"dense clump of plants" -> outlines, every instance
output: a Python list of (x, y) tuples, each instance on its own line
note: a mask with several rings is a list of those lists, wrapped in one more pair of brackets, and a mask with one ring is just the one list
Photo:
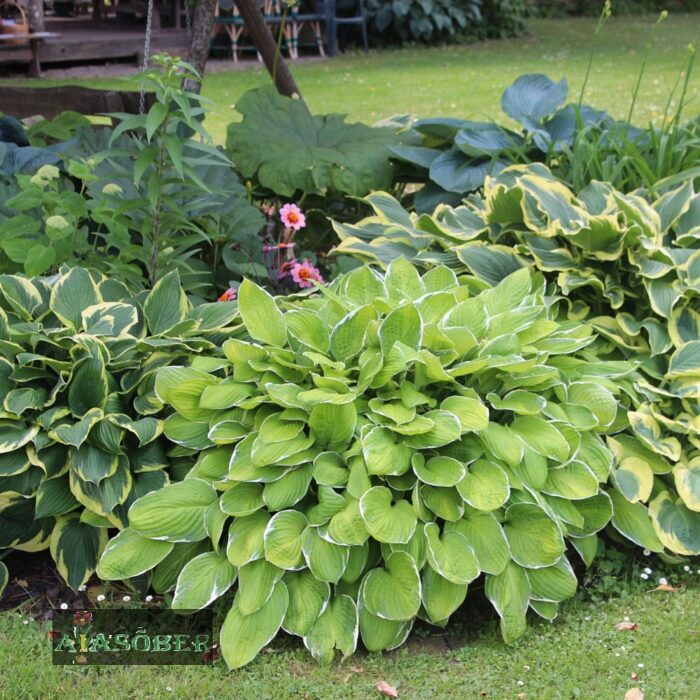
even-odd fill
[[(524, 633), (527, 608), (550, 620), (556, 615), (558, 603), (576, 592), (576, 579), (568, 558), (574, 550), (589, 562), (597, 549), (597, 533), (609, 523), (613, 511), (607, 483), (615, 454), (603, 439), (625, 430), (633, 364), (598, 361), (592, 328), (577, 321), (558, 320), (541, 276), (522, 268), (491, 289), (470, 278), (461, 283), (450, 269), (438, 266), (421, 276), (413, 265), (398, 257), (382, 275), (365, 266), (334, 281), (320, 296), (276, 301), (252, 282), (241, 285), (238, 307), (246, 335), (223, 344), (224, 358), (208, 371), (180, 365), (159, 370), (154, 390), (184, 428), (179, 443), (200, 453), (185, 479), (135, 501), (129, 512), (129, 525), (108, 544), (97, 570), (103, 579), (126, 579), (181, 563), (172, 606), (187, 609), (205, 607), (238, 582), (232, 606), (221, 629), (221, 652), (231, 668), (247, 664), (282, 629), (301, 637), (315, 658), (325, 661), (354, 652), (359, 635), (368, 650), (392, 649), (404, 641), (417, 617), (442, 626), (465, 599), (470, 583), (484, 574), (486, 593), (502, 619), (503, 637), (512, 642)], [(194, 556), (193, 543), (205, 543), (206, 552)]]
[(138, 498), (189, 472), (193, 462), (187, 449), (177, 448), (183, 428), (175, 418), (164, 420), (163, 406), (154, 390), (156, 371), (162, 366), (213, 351), (218, 341), (233, 334), (231, 323), (236, 311), (232, 304), (207, 304), (191, 308), (175, 271), (162, 278), (151, 292), (133, 296), (122, 283), (76, 267), (51, 278), (28, 278), (0, 274), (0, 394), (3, 398), (0, 419), (0, 549), (35, 551), (49, 548), (62, 577), (75, 590), (93, 574), (111, 528), (126, 526), (128, 508)]
[(447, 264), (459, 274), (470, 274), (492, 285), (524, 266), (532, 266), (548, 276), (552, 295), (561, 295), (561, 317), (589, 323), (604, 340), (598, 351), (601, 357), (634, 361), (641, 373), (628, 392), (635, 409), (629, 412), (631, 435), (610, 441), (620, 466), (612, 474), (617, 489), (634, 507), (620, 501), (620, 508), (629, 508), (655, 527), (644, 536), (633, 528), (622, 528), (631, 539), (654, 551), (663, 545), (680, 554), (700, 554), (700, 487), (698, 409), (700, 366), (700, 308), (698, 304), (700, 248), (700, 197), (689, 183), (671, 191), (650, 204), (638, 195), (623, 195), (606, 183), (594, 182), (576, 196), (542, 166), (513, 166), (485, 183), (483, 198), (472, 197), (462, 208), (440, 207), (433, 217), (410, 214), (388, 196), (376, 194), (368, 198), (377, 213), (356, 226), (336, 226), (343, 241), (337, 250), (383, 266), (401, 254), (425, 269)]

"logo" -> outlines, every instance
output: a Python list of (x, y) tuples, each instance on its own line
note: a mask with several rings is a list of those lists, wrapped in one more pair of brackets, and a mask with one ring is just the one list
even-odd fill
[(50, 635), (53, 663), (57, 665), (201, 665), (213, 662), (218, 655), (213, 632), (213, 612), (209, 610), (175, 612), (167, 609), (101, 609), (97, 610), (55, 610)]

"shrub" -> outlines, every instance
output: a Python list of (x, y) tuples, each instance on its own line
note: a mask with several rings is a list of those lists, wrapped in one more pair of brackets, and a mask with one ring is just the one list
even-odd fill
[[(657, 192), (671, 178), (677, 183), (698, 177), (697, 161), (700, 151), (698, 144), (700, 121), (696, 119), (680, 125), (681, 97), (679, 111), (674, 115), (668, 114), (661, 128), (638, 129), (625, 122), (613, 120), (606, 112), (573, 102), (566, 104), (568, 85), (565, 79), (556, 84), (543, 74), (529, 74), (520, 77), (504, 91), (501, 102), (502, 110), (523, 128), (518, 132), (496, 124), (449, 118), (422, 119), (414, 122), (402, 145), (392, 147), (392, 151), (404, 169), (398, 173), (402, 182), (425, 183), (409, 201), (418, 211), (431, 213), (439, 203), (457, 205), (465, 195), (482, 187), (487, 176), (496, 174), (509, 165), (543, 161), (561, 179), (578, 191), (595, 179), (610, 181), (611, 185), (626, 192), (642, 187)], [(691, 55), (688, 69), (693, 68)]]
[(472, 197), (462, 208), (439, 207), (434, 217), (409, 215), (392, 199), (378, 193), (367, 198), (377, 213), (356, 226), (336, 226), (343, 243), (336, 250), (385, 267), (399, 254), (428, 269), (441, 264), (449, 265), (459, 274), (471, 274), (493, 285), (522, 266), (532, 266), (546, 274), (552, 295), (561, 295), (561, 317), (588, 322), (605, 340), (596, 352), (604, 359), (627, 358), (637, 364), (641, 374), (627, 390), (635, 405), (628, 413), (631, 430), (628, 435), (608, 439), (618, 464), (612, 475), (618, 528), (633, 541), (656, 552), (662, 544), (678, 554), (700, 554), (700, 433), (697, 422), (700, 372), (700, 275), (700, 197), (689, 182), (649, 204), (641, 196), (618, 193), (608, 183), (593, 182), (576, 197), (541, 165), (514, 166), (486, 181), (483, 198)]
[[(129, 512), (129, 525), (108, 544), (97, 570), (103, 579), (127, 579), (178, 562), (182, 568), (174, 590), (173, 608), (201, 608), (223, 594), (238, 580), (237, 591), (221, 631), (221, 651), (230, 668), (245, 665), (282, 629), (301, 637), (315, 658), (325, 661), (354, 652), (358, 634), (368, 650), (392, 649), (404, 641), (417, 617), (442, 626), (464, 600), (470, 583), (484, 572), (486, 593), (499, 614), (504, 638), (510, 643), (524, 633), (527, 608), (551, 620), (560, 602), (577, 589), (566, 544), (590, 562), (597, 546), (596, 532), (607, 525), (613, 509), (605, 488), (614, 456), (602, 438), (627, 426), (625, 407), (632, 366), (624, 362), (601, 362), (590, 348), (595, 339), (591, 327), (576, 321), (557, 321), (541, 276), (520, 269), (491, 290), (474, 278), (459, 282), (452, 271), (439, 265), (422, 276), (400, 256), (381, 275), (364, 266), (336, 280), (319, 296), (275, 300), (250, 281), (242, 284), (238, 304), (246, 335), (223, 344), (225, 358), (210, 372), (179, 365), (159, 370), (154, 390), (187, 430), (181, 444), (201, 452), (184, 480), (136, 500)], [(207, 551), (193, 557), (192, 544), (206, 542)]]
[(234, 304), (211, 304), (192, 308), (180, 286), (176, 270), (161, 279), (151, 292), (133, 297), (122, 283), (76, 267), (51, 278), (27, 278), (0, 274), (0, 383), (3, 400), (0, 421), (0, 547), (31, 551), (49, 548), (61, 575), (74, 590), (90, 578), (107, 540), (108, 528), (125, 527), (128, 507), (139, 497), (168, 483), (171, 476), (191, 467), (190, 451), (178, 447), (181, 430), (176, 418), (163, 420), (162, 405), (154, 393), (155, 370), (171, 361), (183, 361), (215, 347), (236, 313)]

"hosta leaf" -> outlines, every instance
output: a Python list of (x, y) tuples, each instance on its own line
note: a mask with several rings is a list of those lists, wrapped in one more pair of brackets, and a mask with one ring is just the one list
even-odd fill
[(518, 416), (511, 425), (511, 429), (532, 449), (537, 453), (561, 463), (567, 461), (571, 449), (565, 438), (555, 426), (541, 418), (533, 416)]
[(426, 461), (422, 453), (416, 453), (412, 460), (413, 470), (418, 478), (424, 483), (436, 486), (448, 487), (457, 485), (463, 479), (466, 472), (464, 465), (457, 460), (450, 457), (446, 457), (438, 456), (430, 458)]
[(688, 509), (695, 511), (700, 512), (700, 465), (692, 466), (686, 466), (679, 463), (673, 470), (675, 484), (679, 495)]
[(328, 583), (316, 579), (311, 571), (305, 570), (297, 572), (288, 572), (283, 579), (287, 587), (289, 595), (289, 603), (282, 627), (291, 634), (304, 637), (312, 628), (329, 601), (330, 595), (330, 587)]
[(189, 308), (185, 293), (180, 284), (180, 278), (177, 270), (173, 270), (158, 280), (144, 302), (144, 315), (151, 333), (155, 335), (163, 334), (185, 319)]
[(440, 404), (440, 408), (456, 416), (460, 424), (462, 432), (478, 431), (485, 430), (488, 426), (489, 411), (485, 405), (478, 399), (456, 396), (452, 396), (447, 398)]
[(530, 596), (530, 586), (525, 570), (511, 561), (499, 575), (487, 575), (485, 583), (485, 593), (501, 618), (501, 631), (504, 641), (509, 644), (513, 643), (525, 633), (526, 625), (526, 613)]
[(651, 551), (659, 552), (663, 550), (663, 545), (655, 532), (650, 516), (646, 508), (640, 503), (630, 503), (621, 493), (611, 489), (608, 493), (611, 499), (613, 507), (612, 524), (620, 533), (640, 546)]
[(340, 405), (318, 404), (313, 408), (309, 417), (309, 424), (317, 446), (323, 449), (334, 450), (342, 450), (346, 448), (354, 432), (357, 418), (357, 412), (354, 403), (348, 403)]
[(268, 523), (264, 535), (264, 550), (267, 561), (281, 568), (289, 570), (299, 568), (303, 562), (302, 555), (302, 534), (307, 525), (307, 519), (302, 513), (292, 510), (285, 510), (275, 514)]
[(318, 528), (308, 527), (301, 536), (302, 551), (307, 565), (311, 571), (318, 580), (337, 583), (343, 575), (349, 559), (349, 548), (328, 541), (319, 534)]
[(310, 630), (304, 637), (304, 642), (314, 658), (319, 662), (327, 664), (332, 662), (335, 656), (335, 649), (340, 650), (345, 658), (350, 655), (356, 650), (359, 628), (359, 621), (355, 602), (349, 595), (336, 595), (331, 599)]
[(468, 584), (478, 576), (480, 572), (479, 565), (472, 549), (466, 537), (457, 530), (445, 530), (441, 537), (438, 525), (434, 523), (427, 523), (424, 528), (427, 545), (428, 562), (434, 570), (449, 581), (456, 584)]
[(239, 310), (245, 327), (252, 338), (270, 345), (281, 347), (286, 346), (287, 336), (286, 326), (282, 312), (278, 309), (274, 300), (266, 291), (249, 280), (244, 280), (239, 289), (238, 294)]
[(422, 573), (421, 581), (422, 603), (430, 619), (435, 622), (445, 620), (455, 612), (465, 600), (467, 592), (467, 585), (454, 583), (443, 577), (431, 567), (426, 567)]
[(205, 607), (225, 593), (232, 585), (236, 576), (236, 568), (230, 563), (226, 557), (213, 552), (207, 552), (197, 556), (185, 564), (178, 578), (173, 600), (171, 605), (173, 609), (196, 610)]
[(453, 523), (446, 523), (445, 530), (454, 530), (463, 534), (475, 554), (480, 569), (486, 573), (495, 574), (501, 573), (510, 559), (511, 555), (509, 545), (502, 528), (495, 516), (491, 513), (468, 509), (463, 518)]
[(565, 556), (554, 566), (537, 569), (528, 569), (526, 573), (530, 585), (532, 598), (542, 601), (559, 602), (574, 596), (577, 588), (577, 580), (573, 570)]
[(76, 590), (87, 581), (94, 572), (107, 541), (107, 534), (105, 529), (97, 528), (81, 523), (77, 514), (58, 517), (51, 537), (50, 550), (59, 572), (70, 587)]
[(385, 559), (383, 568), (377, 568), (372, 570), (366, 575), (362, 585), (362, 600), (368, 612), (381, 618), (395, 621), (408, 620), (414, 617), (420, 607), (421, 599), (421, 584), (419, 575), (413, 558), (405, 552), (394, 552)]
[(648, 500), (651, 493), (654, 481), (654, 474), (647, 462), (637, 457), (627, 457), (621, 461), (618, 468), (613, 471), (613, 479), (617, 488), (625, 497), (629, 501), (634, 503), (638, 501), (645, 502)]
[(397, 621), (385, 619), (370, 613), (362, 601), (361, 594), (358, 601), (359, 622), (360, 634), (365, 648), (371, 652), (394, 649), (402, 644), (408, 636), (412, 626), (412, 621)]
[(153, 540), (136, 533), (133, 529), (127, 528), (123, 530), (108, 543), (97, 566), (97, 575), (104, 580), (123, 580), (137, 576), (153, 568), (168, 556), (173, 549), (173, 543), (161, 540)]
[(507, 475), (499, 465), (493, 462), (481, 459), (475, 462), (468, 467), (465, 477), (457, 485), (457, 489), (464, 500), (474, 508), (484, 511), (492, 511), (501, 507), (506, 501), (510, 494), (510, 487)]
[(61, 276), (54, 286), (51, 292), (50, 307), (54, 314), (64, 323), (77, 331), (81, 328), (82, 311), (103, 301), (98, 289), (89, 272), (82, 268), (74, 267), (66, 274)]
[(661, 542), (674, 553), (691, 556), (700, 554), (700, 513), (690, 510), (681, 502), (674, 503), (674, 499), (668, 491), (663, 491), (649, 504), (649, 511), (655, 532)]
[(507, 508), (504, 531), (510, 547), (513, 560), (521, 566), (528, 568), (540, 568), (553, 565), (560, 559), (564, 552), (564, 541), (558, 525), (537, 505), (525, 503), (516, 503)]
[(229, 530), (227, 552), (228, 559), (234, 566), (241, 567), (253, 560), (262, 558), (264, 553), (264, 533), (271, 516), (266, 512), (260, 510), (244, 517), (236, 517)]
[(359, 507), (362, 518), (369, 533), (378, 541), (389, 543), (408, 543), (416, 527), (417, 519), (412, 507), (408, 501), (402, 500), (394, 501), (392, 493), (388, 488), (381, 486), (375, 486), (367, 491), (360, 500)]
[(242, 613), (239, 599), (235, 600), (233, 605), (225, 619), (220, 632), (220, 642), (222, 655), (229, 668), (234, 669), (242, 667), (254, 659), (260, 651), (264, 647), (274, 638), (281, 626), (288, 606), (289, 596), (284, 582), (278, 581), (264, 605), (248, 615)]

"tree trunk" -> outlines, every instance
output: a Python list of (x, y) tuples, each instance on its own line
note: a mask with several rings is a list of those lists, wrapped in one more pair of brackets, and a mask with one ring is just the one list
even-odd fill
[[(206, 65), (210, 50), (210, 44), (215, 15), (216, 5), (217, 0), (197, 0), (192, 11), (191, 36), (188, 62), (193, 65), (203, 79)], [(202, 85), (196, 81), (185, 80), (184, 89), (192, 92), (199, 93)]]
[(39, 32), (44, 32), (45, 28), (43, 0), (28, 0), (26, 7), (30, 31), (34, 33)]

